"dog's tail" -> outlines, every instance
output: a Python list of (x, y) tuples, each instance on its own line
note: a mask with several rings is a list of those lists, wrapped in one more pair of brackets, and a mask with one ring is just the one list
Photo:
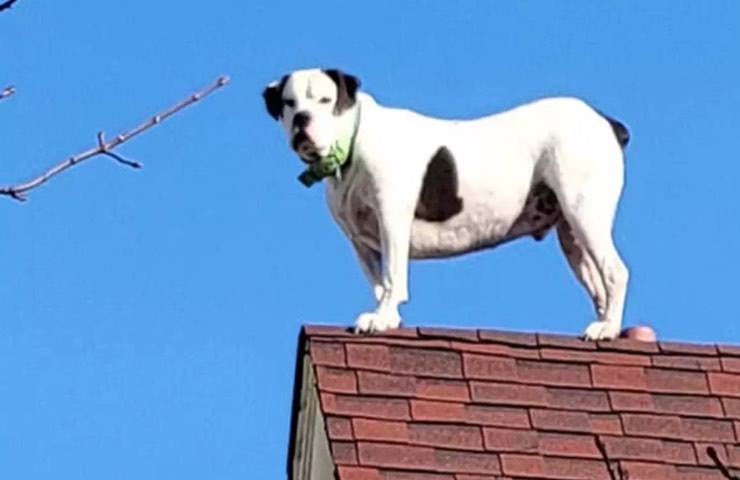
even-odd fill
[(600, 112), (599, 112), (602, 117), (608, 121), (621, 148), (624, 149), (630, 141), (630, 134), (628, 129), (623, 123)]

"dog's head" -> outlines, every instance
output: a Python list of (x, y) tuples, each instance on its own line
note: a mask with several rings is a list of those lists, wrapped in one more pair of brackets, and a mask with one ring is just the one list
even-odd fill
[(267, 111), (275, 119), (281, 122), (288, 136), (289, 144), (305, 163), (312, 163), (327, 155), (339, 136), (345, 134), (347, 128), (352, 128), (354, 117), (350, 114), (356, 103), (356, 95), (360, 82), (357, 78), (335, 69), (324, 70), (318, 69), (296, 71), (283, 77), (280, 81), (273, 82), (265, 88), (263, 95)]

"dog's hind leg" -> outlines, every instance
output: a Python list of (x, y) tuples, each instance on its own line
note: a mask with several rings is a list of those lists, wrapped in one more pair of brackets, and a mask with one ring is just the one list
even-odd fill
[(584, 333), (585, 338), (591, 340), (614, 339), (620, 332), (624, 308), (629, 273), (613, 242), (612, 235), (612, 224), (619, 193), (618, 189), (613, 196), (609, 196), (609, 187), (599, 191), (581, 191), (574, 197), (566, 195), (566, 200), (561, 202), (564, 216), (571, 228), (576, 241), (591, 258), (604, 286), (606, 302), (603, 314), (588, 326)]
[(545, 181), (556, 194), (564, 219), (569, 226), (576, 243), (589, 255), (603, 285), (606, 300), (598, 320), (591, 323), (583, 334), (588, 340), (613, 339), (619, 334), (623, 316), (629, 272), (614, 244), (612, 236), (613, 223), (623, 183), (624, 166), (621, 150), (606, 122), (584, 135), (568, 137), (568, 141), (561, 141), (546, 171)]
[(593, 302), (596, 313), (600, 319), (605, 313), (607, 301), (606, 290), (599, 271), (593, 259), (583, 247), (578, 243), (573, 235), (572, 231), (566, 220), (561, 219), (557, 226), (557, 234), (560, 245), (568, 263), (576, 277), (588, 292)]

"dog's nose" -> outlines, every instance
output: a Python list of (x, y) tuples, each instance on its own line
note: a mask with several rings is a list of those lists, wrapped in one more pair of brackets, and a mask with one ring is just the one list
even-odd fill
[(309, 112), (302, 111), (298, 112), (294, 115), (293, 122), (293, 126), (302, 129), (307, 127), (311, 120), (311, 116)]

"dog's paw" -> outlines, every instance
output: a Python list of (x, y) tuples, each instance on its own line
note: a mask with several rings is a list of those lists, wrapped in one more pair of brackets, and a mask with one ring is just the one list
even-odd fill
[(372, 333), (381, 332), (393, 328), (398, 328), (401, 322), (401, 318), (398, 312), (386, 312), (382, 313), (374, 312), (361, 314), (357, 319), (355, 325), (355, 333)]
[(584, 332), (584, 336), (585, 340), (593, 341), (600, 340), (613, 340), (620, 334), (620, 327), (618, 322), (598, 320), (591, 323)]

